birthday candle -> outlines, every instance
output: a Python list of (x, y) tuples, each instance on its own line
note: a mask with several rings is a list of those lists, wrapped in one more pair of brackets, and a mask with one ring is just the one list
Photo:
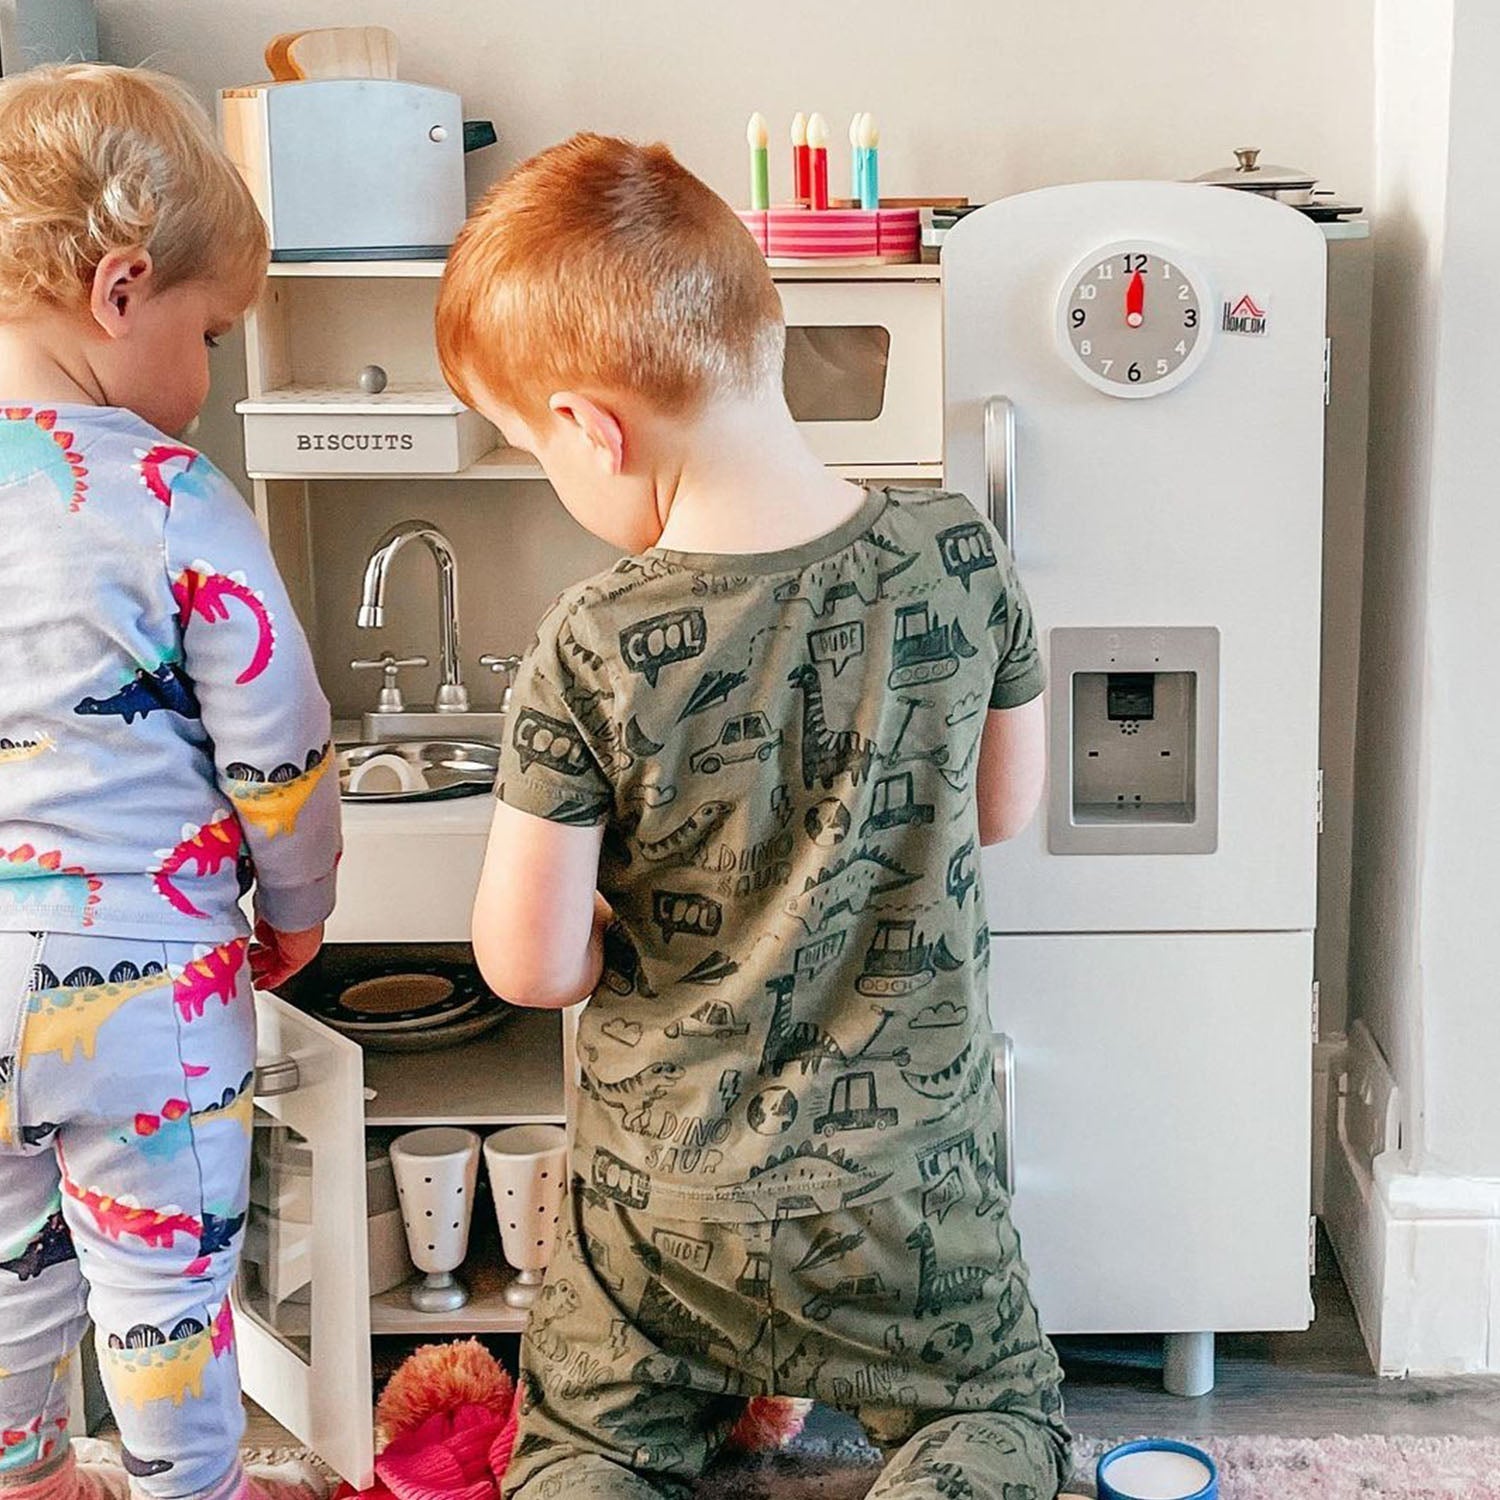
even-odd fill
[(879, 133), (873, 115), (867, 113), (861, 117), (860, 144), (863, 161), (860, 198), (861, 207), (868, 210), (879, 209), (879, 176), (878, 155)]
[(768, 126), (764, 116), (759, 112), (754, 112), (748, 122), (746, 135), (750, 153), (750, 210), (761, 211), (769, 209)]
[(826, 210), (829, 206), (828, 175), (828, 147), (829, 133), (826, 120), (816, 111), (807, 121), (807, 142), (811, 158), (811, 207), (815, 210)]
[(851, 186), (850, 197), (857, 206), (862, 202), (863, 156), (859, 141), (861, 123), (864, 117), (862, 113), (857, 113), (852, 117), (849, 129), (849, 139), (851, 150)]
[(810, 203), (811, 189), (810, 158), (807, 133), (808, 127), (807, 117), (799, 110), (793, 117), (791, 128), (791, 142), (793, 150), (793, 199), (804, 206)]

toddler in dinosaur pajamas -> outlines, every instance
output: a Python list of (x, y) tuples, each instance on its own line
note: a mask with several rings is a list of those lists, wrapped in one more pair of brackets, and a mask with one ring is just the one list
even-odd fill
[[(68, 1366), (89, 1314), (133, 1486), (146, 1496), (239, 1500), (248, 1487), (237, 1456), (242, 1420), (229, 1295), (245, 1227), (255, 1046), (251, 980), (273, 987), (315, 955), (333, 902), (340, 819), (327, 707), (291, 606), (252, 514), (210, 462), (179, 439), (208, 392), (207, 351), (259, 292), (268, 252), (255, 206), (186, 91), (154, 74), (80, 66), (22, 74), (0, 83), (0, 1500), (73, 1500), (124, 1487), (118, 1471), (77, 1466), (66, 1442)], [(256, 917), (253, 940), (239, 902), (253, 880)]]
[(962, 495), (858, 489), (829, 473), (805, 447), (782, 395), (782, 309), (762, 256), (729, 208), (661, 148), (583, 136), (541, 154), (496, 187), (455, 244), (438, 301), (438, 345), (449, 383), (540, 460), (563, 503), (583, 525), (631, 555), (563, 595), (546, 615), (514, 687), (493, 834), (473, 920), (476, 953), (496, 990), (523, 1003), (558, 1007), (592, 995), (579, 1029), (581, 1077), (566, 1220), (521, 1352), (521, 1426), (505, 1489), (516, 1500), (684, 1497), (750, 1395), (780, 1392), (857, 1410), (898, 1451), (871, 1494), (881, 1500), (1051, 1500), (1067, 1464), (1058, 1367), (1033, 1308), (1008, 1208), (989, 1024), (987, 927), (977, 847), (1020, 831), (1042, 785), (1042, 677), (1028, 603), (1002, 541)]

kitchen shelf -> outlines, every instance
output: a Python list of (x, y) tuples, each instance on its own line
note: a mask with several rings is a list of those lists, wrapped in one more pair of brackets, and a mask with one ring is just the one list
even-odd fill
[(469, 1303), (453, 1312), (437, 1314), (420, 1312), (410, 1304), (410, 1288), (422, 1279), (417, 1277), (370, 1299), (370, 1326), (372, 1334), (415, 1336), (523, 1332), (527, 1322), (529, 1310), (510, 1307), (503, 1299), (503, 1292), (515, 1273), (498, 1260), (498, 1246), (493, 1256), (461, 1268), (457, 1274), (470, 1293)]
[[(413, 259), (408, 260), (362, 261), (273, 262), (269, 265), (268, 273), (271, 278), (407, 279), (441, 278), (447, 261)], [(911, 263), (858, 266), (777, 265), (773, 269), (776, 280), (941, 281), (940, 263)]]
[(558, 1011), (518, 1010), (514, 1016), (483, 1038), (448, 1049), (418, 1053), (365, 1052), (365, 1092), (366, 1127), (388, 1126), (411, 1127), (437, 1122), (490, 1126), (525, 1123), (562, 1123), (565, 1117), (562, 1068), (561, 1017)]
[(543, 471), (536, 459), (522, 450), (500, 445), (489, 450), (465, 468), (448, 472), (393, 473), (389, 471), (378, 472), (349, 469), (335, 473), (281, 472), (257, 471), (250, 474), (251, 479), (264, 480), (324, 481), (400, 479), (404, 481), (453, 480), (546, 480)]
[(360, 278), (373, 279), (440, 278), (446, 266), (446, 260), (424, 259), (395, 259), (391, 260), (338, 260), (298, 262), (272, 261), (267, 268), (270, 278)]
[[(249, 478), (266, 481), (287, 480), (317, 482), (398, 479), (405, 481), (432, 480), (545, 481), (545, 475), (539, 463), (523, 450), (500, 446), (486, 453), (466, 468), (454, 472), (424, 473), (380, 473), (351, 470), (334, 473), (252, 472)], [(832, 471), (847, 479), (855, 481), (907, 481), (927, 483), (941, 482), (943, 471), (942, 463), (899, 465), (833, 465)]]

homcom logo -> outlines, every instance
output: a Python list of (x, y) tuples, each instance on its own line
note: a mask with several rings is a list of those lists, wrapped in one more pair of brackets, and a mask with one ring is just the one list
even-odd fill
[(1222, 328), (1223, 332), (1253, 336), (1265, 336), (1268, 326), (1267, 309), (1258, 304), (1250, 294), (1244, 294), (1236, 301), (1231, 302), (1226, 300), (1223, 306)]

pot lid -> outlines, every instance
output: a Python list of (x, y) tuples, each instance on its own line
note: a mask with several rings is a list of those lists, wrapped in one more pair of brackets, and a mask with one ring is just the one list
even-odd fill
[(1235, 149), (1236, 166), (1220, 168), (1199, 175), (1194, 180), (1238, 189), (1266, 192), (1311, 188), (1317, 179), (1305, 170), (1259, 163), (1260, 148), (1243, 147)]

